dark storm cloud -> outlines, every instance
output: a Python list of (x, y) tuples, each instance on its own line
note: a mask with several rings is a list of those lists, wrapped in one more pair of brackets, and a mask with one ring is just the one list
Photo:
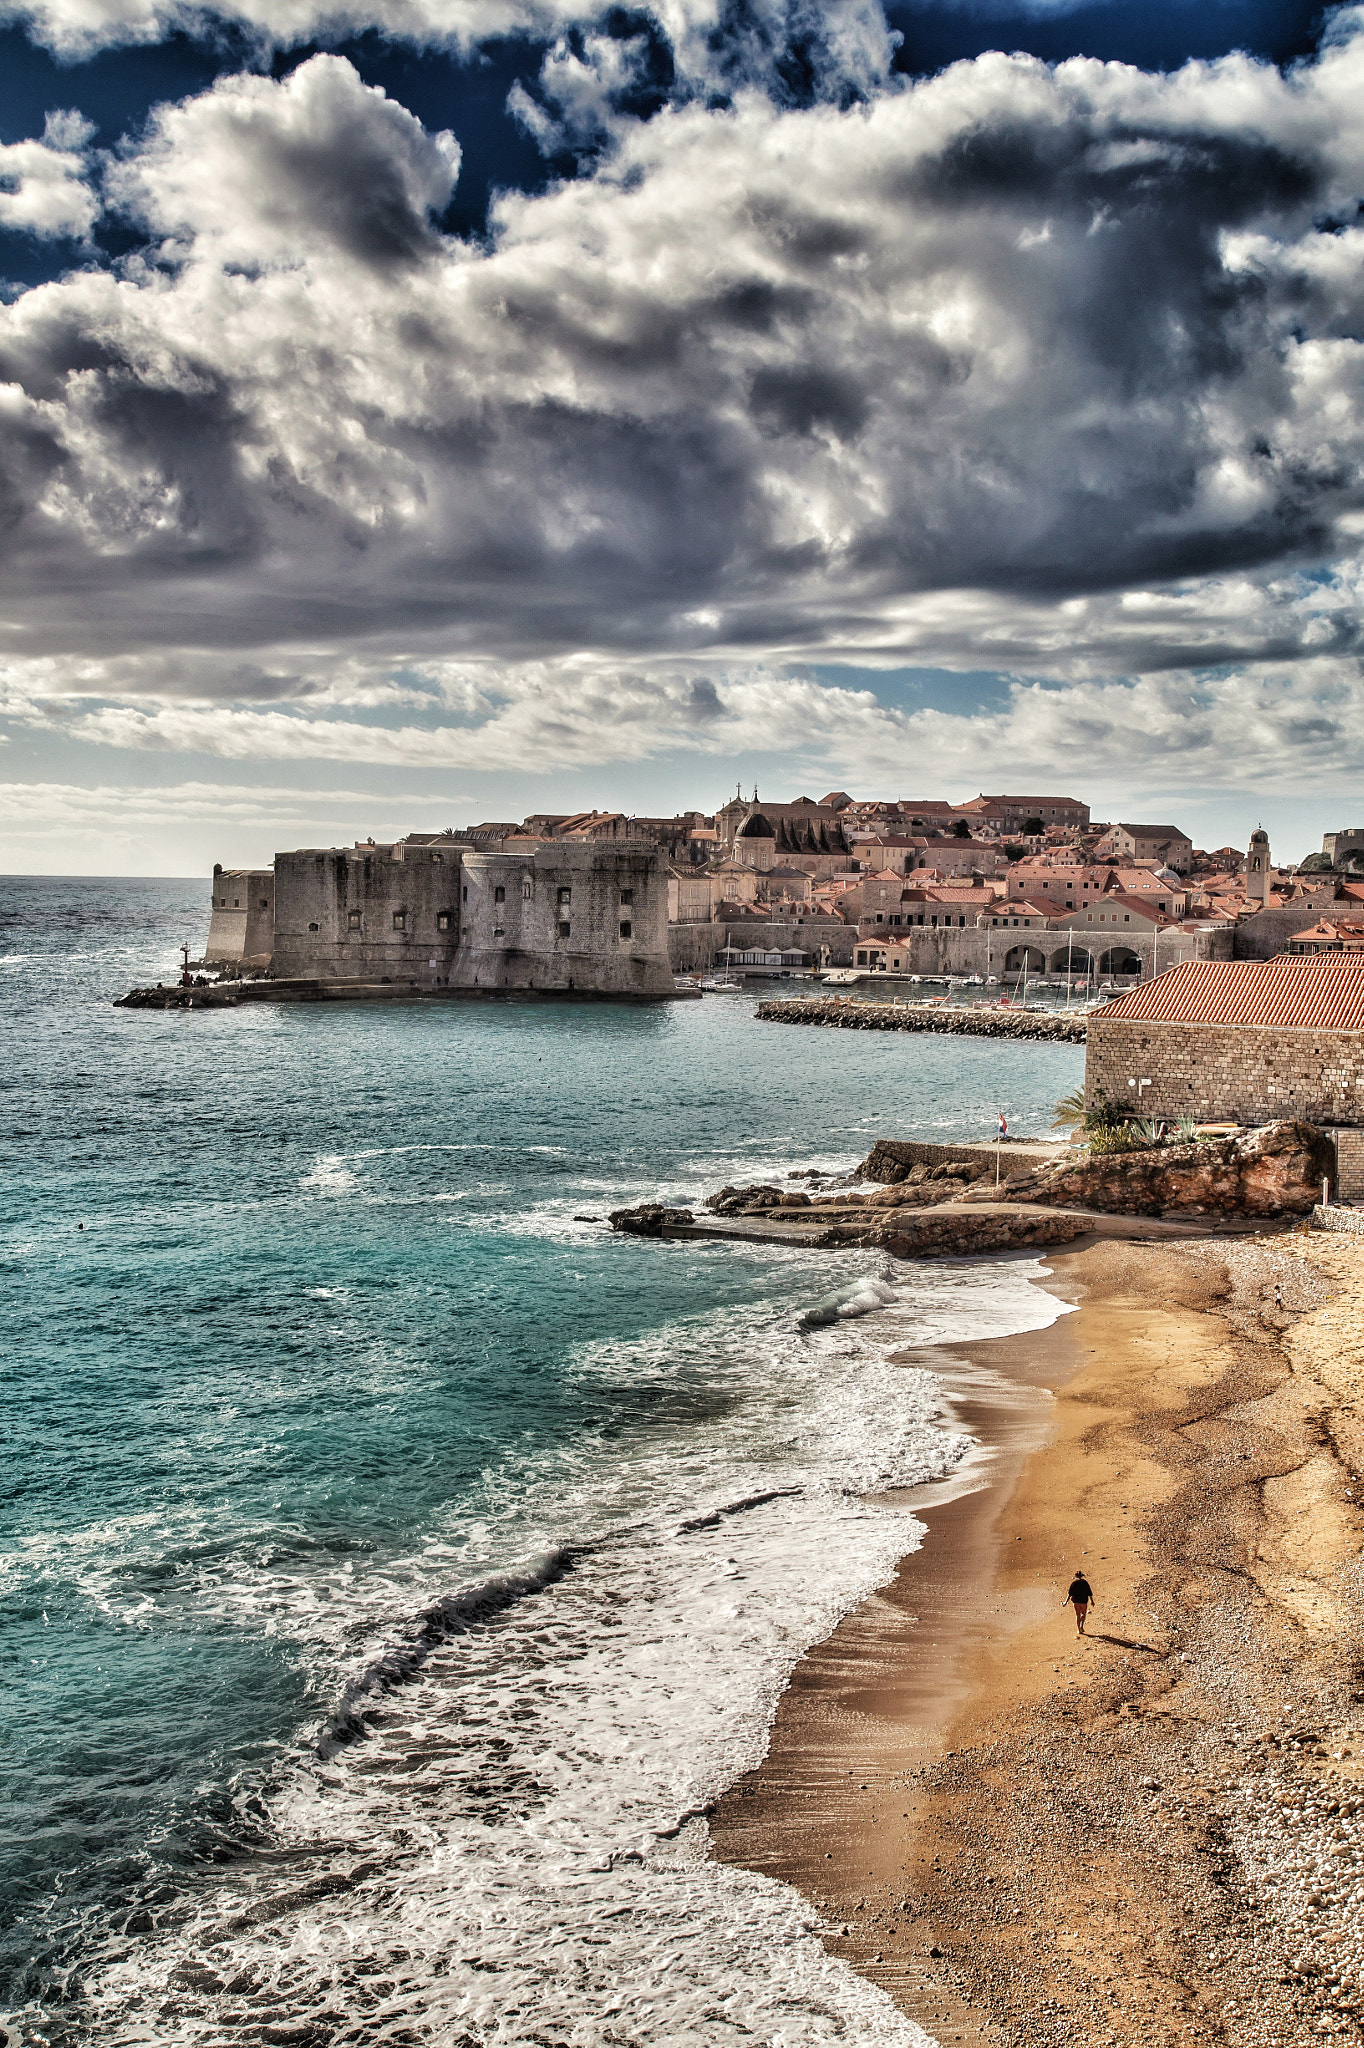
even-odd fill
[[(565, 692), (606, 661), (598, 730), (645, 723), (718, 737), (741, 699), (696, 679), (696, 659), (931, 658), (1079, 675), (1292, 655), (1351, 659), (1359, 613), (1348, 574), (1324, 592), (1289, 573), (1313, 558), (1354, 562), (1364, 493), (1359, 196), (1364, 187), (1364, 32), (1350, 19), (1314, 64), (1286, 77), (1238, 57), (1164, 78), (1105, 65), (988, 57), (861, 104), (677, 109), (625, 132), (598, 172), (538, 196), (503, 199), (487, 247), (439, 235), (459, 153), (335, 57), (312, 58), (283, 81), (244, 75), (159, 113), (141, 143), (108, 169), (108, 197), (148, 238), (117, 276), (91, 268), (25, 294), (0, 314), (8, 673), (13, 691), (133, 697), (282, 702), (274, 677), (297, 675), (297, 699), (400, 703), (427, 686), (381, 680), (403, 662), (432, 664), (442, 705), (452, 663), (552, 664)], [(100, 732), (148, 745), (152, 728), (111, 709)]]

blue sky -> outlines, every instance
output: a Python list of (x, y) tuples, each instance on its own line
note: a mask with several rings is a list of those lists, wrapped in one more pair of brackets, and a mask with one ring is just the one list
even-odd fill
[(1265, 822), (1285, 856), (1347, 822), (1364, 752), (1359, 702), (1364, 24), (1352, 9), (1230, 4), (973, 6), (674, 0), (656, 12), (545, 0), (301, 0), (222, 15), (154, 0), (45, 0), (0, 28), (1, 439), (0, 869), (187, 873), (296, 844), (598, 802), (647, 813), (716, 803), (733, 787), (953, 795), (1023, 785), (1085, 795), (1105, 815), (1160, 812), (1214, 845)]

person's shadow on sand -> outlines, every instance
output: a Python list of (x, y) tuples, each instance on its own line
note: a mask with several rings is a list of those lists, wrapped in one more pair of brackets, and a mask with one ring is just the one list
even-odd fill
[(1086, 1639), (1105, 1643), (1128, 1650), (1133, 1650), (1155, 1655), (1166, 1654), (1160, 1647), (1087, 1628), (1085, 1632)]

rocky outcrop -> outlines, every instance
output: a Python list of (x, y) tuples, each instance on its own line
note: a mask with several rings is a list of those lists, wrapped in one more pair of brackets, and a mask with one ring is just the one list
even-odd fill
[(694, 1224), (694, 1216), (691, 1210), (657, 1204), (645, 1203), (635, 1207), (609, 1212), (607, 1219), (613, 1231), (642, 1236), (660, 1238), (669, 1232)]
[(902, 1004), (843, 997), (775, 999), (758, 1003), (755, 1014), (759, 1020), (865, 1030), (883, 1030), (1083, 1043), (1086, 1035), (1085, 1017), (1059, 1012), (996, 1009), (984, 1007), (955, 1008), (934, 1004)]
[(844, 1188), (832, 1193), (811, 1195), (766, 1184), (728, 1185), (707, 1198), (704, 1207), (720, 1217), (765, 1216), (777, 1220), (841, 1220), (899, 1205), (930, 1206), (961, 1196), (975, 1184), (993, 1178), (993, 1166), (977, 1161), (950, 1161), (933, 1164), (919, 1163), (900, 1170), (893, 1184), (876, 1186), (870, 1191)]
[(997, 1208), (983, 1210), (973, 1204), (926, 1211), (898, 1211), (871, 1239), (894, 1257), (967, 1256), (1071, 1242), (1087, 1230), (1086, 1219), (1063, 1215), (1010, 1214)]
[(1143, 1216), (1228, 1216), (1266, 1217), (1308, 1214), (1321, 1199), (1322, 1181), (1335, 1173), (1334, 1149), (1326, 1134), (1311, 1124), (1283, 1120), (1221, 1140), (1159, 1145), (1054, 1163), (1010, 1178), (997, 1190), (987, 1187), (972, 1195), (976, 1201), (1037, 1204)]

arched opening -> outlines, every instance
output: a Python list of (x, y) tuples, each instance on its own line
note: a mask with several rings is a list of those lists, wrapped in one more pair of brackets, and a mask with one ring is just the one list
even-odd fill
[(1143, 970), (1140, 956), (1130, 947), (1119, 946), (1111, 949), (1100, 959), (1100, 969), (1102, 973), (1120, 976), (1139, 976)]
[(1071, 948), (1063, 948), (1054, 953), (1049, 971), (1054, 975), (1077, 977), (1087, 977), (1091, 971), (1092, 964), (1090, 955), (1086, 949), (1078, 946)]
[(1022, 945), (1012, 948), (1006, 955), (1003, 968), (1006, 974), (1024, 973), (1041, 974), (1045, 972), (1045, 956), (1037, 947), (1029, 945)]

